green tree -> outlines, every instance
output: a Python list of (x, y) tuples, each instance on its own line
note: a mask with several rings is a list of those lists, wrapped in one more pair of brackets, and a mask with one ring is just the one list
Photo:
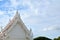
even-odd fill
[(56, 38), (53, 39), (55, 40), (60, 40), (60, 37)]
[(38, 38), (34, 38), (34, 40), (52, 40), (52, 39), (45, 37), (36, 37)]
[(57, 40), (57, 38), (54, 38), (54, 40)]

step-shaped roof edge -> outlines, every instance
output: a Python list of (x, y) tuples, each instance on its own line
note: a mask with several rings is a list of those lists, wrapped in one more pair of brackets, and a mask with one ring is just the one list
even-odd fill
[(3, 33), (9, 29), (14, 23), (17, 17), (18, 18), (19, 18), (21, 22), (21, 24), (22, 24), (25, 31), (29, 33), (31, 32), (27, 29), (27, 28), (23, 22), (20, 17), (20, 13), (19, 15), (18, 10), (13, 18), (7, 25), (2, 31)]

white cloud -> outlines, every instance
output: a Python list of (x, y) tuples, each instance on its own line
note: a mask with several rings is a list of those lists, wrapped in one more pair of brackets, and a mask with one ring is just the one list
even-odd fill
[(3, 15), (5, 13), (2, 11), (0, 11), (0, 15)]
[(0, 25), (4, 27), (5, 27), (8, 22), (10, 17), (7, 15), (3, 15), (1, 19), (0, 17)]
[(26, 13), (24, 13), (21, 17), (21, 18), (26, 19), (26, 18), (30, 17), (30, 15)]
[[(42, 3), (40, 3), (40, 0), (35, 1), (37, 0), (33, 1), (33, 0), (10, 0), (11, 3), (11, 5), (8, 2), (3, 5), (11, 9), (8, 9), (8, 10), (13, 10), (13, 9), (16, 9), (17, 10), (18, 6), (21, 6), (22, 5), (22, 6), (25, 6), (28, 7), (28, 10), (23, 10), (23, 13), (25, 11), (27, 12), (28, 11), (28, 13), (31, 13), (32, 15), (37, 15), (38, 16), (40, 14), (40, 7), (42, 5), (43, 2)], [(9, 6), (8, 6), (9, 5)], [(12, 7), (12, 8), (11, 8)]]
[(54, 26), (50, 26), (43, 28), (43, 31), (49, 31), (60, 30), (60, 26), (56, 25), (52, 25)]
[(17, 0), (10, 0), (11, 4), (11, 6), (16, 7), (20, 4)]
[(43, 31), (50, 31), (54, 29), (54, 27), (46, 27), (48, 28), (43, 28)]

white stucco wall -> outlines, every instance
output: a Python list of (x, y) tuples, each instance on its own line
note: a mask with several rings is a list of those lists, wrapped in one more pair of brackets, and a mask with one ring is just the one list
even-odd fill
[(17, 40), (25, 40), (26, 36), (25, 38), (25, 33), (23, 28), (17, 23), (18, 24), (14, 25), (14, 27), (9, 31), (8, 35), (9, 37), (5, 39), (8, 40), (14, 40), (12, 39)]

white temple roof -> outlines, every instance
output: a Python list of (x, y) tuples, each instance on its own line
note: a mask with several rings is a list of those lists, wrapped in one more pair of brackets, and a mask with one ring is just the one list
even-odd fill
[(13, 18), (7, 25), (3, 30), (2, 32), (4, 32), (8, 30), (14, 23), (17, 19), (19, 19), (21, 23), (22, 24), (25, 31), (29, 33), (29, 31), (25, 25), (22, 21), (18, 12), (18, 10)]

